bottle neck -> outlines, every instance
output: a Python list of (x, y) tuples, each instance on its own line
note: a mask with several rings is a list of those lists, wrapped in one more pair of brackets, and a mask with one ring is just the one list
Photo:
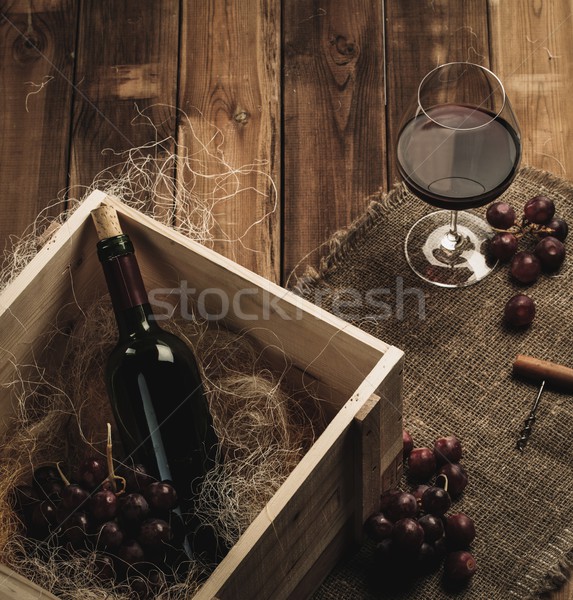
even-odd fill
[(156, 322), (150, 305), (148, 303), (124, 309), (120, 311), (114, 310), (117, 324), (120, 341), (134, 338), (160, 329)]
[(98, 253), (103, 269), (118, 327), (120, 339), (125, 339), (146, 333), (159, 327), (155, 321), (132, 245), (127, 236), (123, 235), (101, 241), (98, 245)]

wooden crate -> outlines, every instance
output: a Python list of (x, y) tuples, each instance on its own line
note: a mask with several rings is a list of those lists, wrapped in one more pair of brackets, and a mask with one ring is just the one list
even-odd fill
[[(85, 306), (106, 289), (96, 254), (96, 236), (89, 212), (104, 200), (116, 205), (122, 225), (134, 242), (147, 289), (177, 287), (182, 279), (198, 290), (222, 289), (228, 298), (240, 298), (240, 311), (231, 304), (224, 317), (224, 325), (232, 330), (247, 331), (270, 361), (289, 359), (288, 382), (302, 389), (310, 383), (322, 400), (329, 423), (316, 442), (193, 599), (212, 600), (305, 598), (311, 594), (340, 558), (361, 539), (364, 519), (376, 508), (381, 490), (395, 484), (400, 474), (402, 445), (402, 352), (197, 243), (96, 190), (79, 207), (0, 297), (0, 384), (13, 380), (13, 364), (30, 364), (35, 344), (51, 323), (73, 321), (79, 314), (78, 304)], [(39, 591), (5, 567), (0, 581), (0, 598), (37, 598)], [(0, 388), (0, 427), (7, 428), (14, 409), (6, 388)], [(211, 315), (221, 311), (220, 295), (212, 294)]]

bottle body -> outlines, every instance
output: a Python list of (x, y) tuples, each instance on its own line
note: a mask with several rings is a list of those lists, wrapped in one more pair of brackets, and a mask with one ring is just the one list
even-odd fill
[(148, 331), (119, 341), (109, 358), (106, 372), (107, 386), (117, 426), (127, 458), (134, 462), (143, 464), (155, 478), (173, 481), (185, 510), (191, 510), (191, 503), (197, 487), (208, 470), (214, 466), (217, 443), (196, 362), (183, 341), (155, 325)]

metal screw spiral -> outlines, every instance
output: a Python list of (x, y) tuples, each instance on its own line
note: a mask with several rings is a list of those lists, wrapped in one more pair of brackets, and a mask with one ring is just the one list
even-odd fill
[(529, 414), (527, 418), (521, 431), (520, 436), (517, 442), (517, 448), (519, 451), (523, 451), (528, 441), (532, 431), (533, 426), (535, 422), (537, 409), (545, 386), (545, 379), (541, 384), (536, 397)]

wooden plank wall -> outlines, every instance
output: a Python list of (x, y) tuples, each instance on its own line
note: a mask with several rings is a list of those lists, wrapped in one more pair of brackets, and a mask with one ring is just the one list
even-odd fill
[(529, 163), (569, 179), (573, 179), (573, 106), (571, 102), (573, 95), (573, 3), (568, 1), (525, 3), (528, 9), (516, 11), (506, 2), (491, 2), (490, 10), (491, 48), (491, 66), (503, 79), (521, 123), (524, 146), (524, 158)]
[(26, 10), (30, 3), (22, 1), (0, 4), (0, 252), (10, 235), (20, 235), (42, 209), (50, 205), (56, 199), (58, 192), (67, 186), (67, 174), (69, 167), (69, 138), (73, 89), (77, 23), (77, 1), (69, 0), (36, 2), (34, 10)]
[[(469, 60), (489, 65), (503, 77), (520, 119), (524, 136), (524, 161), (566, 176), (573, 165), (571, 108), (572, 0), (526, 3), (516, 13), (509, 4), (493, 0), (470, 0), (454, 5), (443, 0), (374, 3), (367, 0), (298, 0), (294, 2), (275, 0), (144, 1), (82, 0), (5, 0), (0, 3), (0, 125), (0, 242), (24, 229), (42, 207), (48, 206), (70, 185), (76, 194), (100, 173), (125, 160), (121, 152), (162, 139), (163, 143), (148, 150), (156, 158), (181, 149), (201, 161), (202, 176), (192, 177), (182, 168), (172, 173), (177, 186), (191, 186), (198, 195), (210, 196), (219, 185), (213, 232), (215, 248), (273, 280), (286, 282), (294, 269), (299, 274), (307, 264), (316, 266), (327, 237), (363, 212), (370, 194), (390, 188), (398, 179), (392, 150), (403, 106), (425, 72), (442, 61)], [(231, 179), (220, 183), (221, 162), (240, 173), (240, 194), (230, 200)]]
[(386, 178), (386, 133), (384, 95), (384, 24), (381, 4), (369, 0), (329, 1), (298, 0), (284, 3), (284, 137), (284, 227), (285, 231), (284, 274), (288, 275), (302, 261), (316, 263), (318, 256), (316, 249), (332, 233), (359, 215), (365, 208), (368, 195), (385, 186)]
[(161, 146), (149, 150), (154, 157), (161, 152), (173, 152), (178, 75), (179, 23), (179, 0), (163, 0), (159, 2), (142, 2), (138, 0), (85, 0), (78, 3), (78, 39), (75, 54), (74, 92), (71, 105), (72, 123), (70, 134), (70, 171), (68, 184), (75, 196), (82, 192), (78, 188), (91, 184), (96, 177), (108, 177), (104, 170), (110, 169), (109, 176), (117, 172), (114, 166), (125, 162), (126, 151), (157, 140), (168, 139)]
[[(216, 196), (216, 222), (213, 234), (216, 239), (215, 248), (235, 260), (279, 282), (281, 238), (280, 223), (281, 134), (280, 69), (281, 6), (279, 0), (243, 0), (239, 2), (222, 2), (218, 0), (206, 0), (200, 3), (183, 3), (179, 100), (180, 113), (178, 135), (181, 144), (200, 159), (202, 166), (180, 175), (182, 185), (189, 185), (188, 176), (193, 175), (191, 184), (199, 195)], [(214, 191), (213, 178), (225, 171), (221, 161), (241, 171), (237, 176), (221, 177), (222, 191)], [(233, 199), (225, 200), (225, 194), (241, 190)], [(194, 177), (197, 171), (203, 176)]]

